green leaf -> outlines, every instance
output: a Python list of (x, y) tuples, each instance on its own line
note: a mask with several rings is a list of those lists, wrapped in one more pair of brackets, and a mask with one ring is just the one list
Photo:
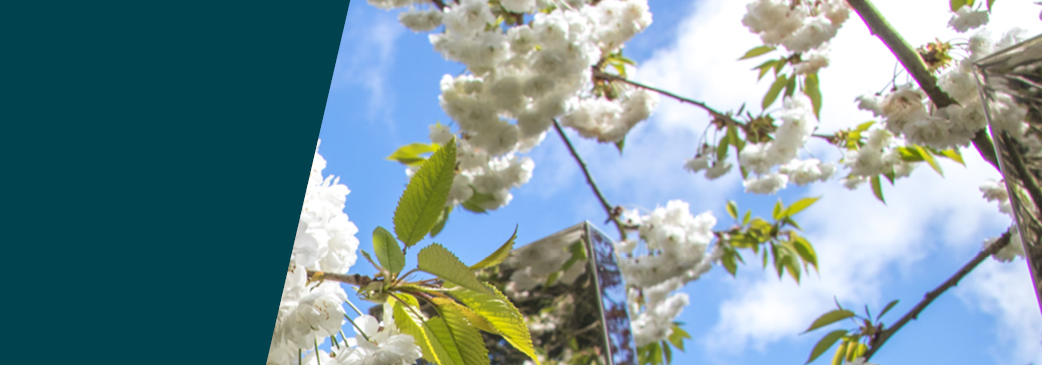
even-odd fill
[(567, 271), (576, 263), (587, 259), (587, 255), (585, 246), (583, 241), (581, 240), (575, 242), (569, 246), (568, 250), (571, 254), (569, 260), (564, 263), (561, 268), (561, 271)]
[(817, 73), (812, 73), (805, 76), (803, 91), (805, 95), (806, 95), (810, 98), (815, 116), (820, 119), (820, 110), (822, 106), (822, 97), (819, 86), (819, 79)]
[(776, 62), (779, 62), (779, 60), (772, 60), (774, 59), (766, 61), (759, 66), (752, 68), (760, 70), (757, 80), (758, 81), (767, 73), (774, 68)]
[(404, 268), (406, 261), (404, 254), (399, 246), (397, 241), (391, 233), (379, 225), (373, 232), (373, 240), (374, 250), (378, 260), (382, 266), (392, 274), (397, 274)]
[(429, 233), (436, 223), (444, 208), (455, 176), (456, 150), (455, 139), (448, 142), (421, 166), (411, 179), (400, 199), (394, 215), (395, 232), (406, 248), (413, 246)]
[(674, 322), (672, 328), (672, 332), (668, 338), (669, 342), (675, 347), (681, 350), (685, 352), (683, 340), (692, 338), (687, 332), (682, 329), (678, 323)]
[(486, 213), (486, 210), (480, 205), (486, 202), (493, 201), (495, 200), (494, 196), (490, 194), (486, 194), (478, 192), (475, 189), (472, 196), (466, 201), (461, 204), (463, 208), (469, 211), (476, 213)]
[(487, 291), (485, 286), (479, 281), (471, 269), (464, 264), (451, 252), (439, 244), (434, 243), (420, 250), (417, 256), (418, 264), (418, 269), (436, 276), (446, 281), (471, 290), (478, 291)]
[(481, 330), (490, 333), (495, 334), (499, 334), (498, 332), (485, 318), (478, 315), (465, 306), (459, 305), (458, 308), (472, 325)]
[(737, 264), (735, 256), (736, 252), (727, 249), (721, 257), (721, 263), (725, 268), (732, 276), (736, 276)]
[(782, 90), (788, 82), (786, 75), (782, 74), (778, 75), (776, 79), (766, 94), (762, 102), (762, 108), (766, 109), (775, 102)]
[(988, 11), (990, 12), (992, 10), (992, 6), (995, 0), (987, 0), (987, 3), (986, 3)]
[(775, 76), (778, 76), (778, 74), (784, 67), (786, 65), (790, 62), (787, 58), (781, 58), (775, 62), (774, 68), (774, 72)]
[(720, 141), (717, 146), (716, 151), (717, 161), (723, 161), (727, 157), (727, 153), (729, 145), (730, 135), (725, 135)]
[(741, 224), (745, 225), (749, 223), (751, 216), (751, 210), (747, 210), (743, 218), (743, 223)]
[(445, 207), (434, 226), (432, 228), (430, 232), (430, 237), (433, 238), (441, 232), (447, 222), (449, 215), (453, 209), (453, 206), (450, 205)]
[(844, 338), (840, 345), (835, 352), (834, 357), (832, 363), (834, 365), (842, 365), (845, 359), (846, 349), (848, 345), (848, 341)]
[(877, 199), (886, 204), (883, 195), (881, 188), (881, 184), (879, 175), (871, 177), (871, 185), (873, 193)]
[(851, 311), (843, 309), (837, 309), (828, 312), (817, 318), (807, 330), (802, 333), (806, 333), (830, 324), (855, 316), (855, 313)]
[(785, 210), (782, 214), (782, 217), (790, 217), (804, 210), (813, 204), (822, 197), (807, 197), (809, 198), (804, 198), (794, 203), (787, 208)]
[(728, 127), (727, 133), (729, 140), (730, 144), (736, 147), (736, 153), (740, 153), (744, 148), (745, 143), (738, 135), (736, 126), (730, 124)]
[(923, 159), (926, 162), (936, 171), (943, 177), (943, 172), (939, 165), (930, 153), (920, 146), (916, 145), (915, 148), (918, 153)]
[(440, 146), (436, 144), (413, 143), (399, 148), (386, 159), (396, 161), (406, 165), (412, 165), (423, 162), (426, 158), (419, 156), (422, 154), (436, 152)]
[(472, 271), (497, 265), (503, 262), (509, 255), (513, 249), (513, 245), (516, 238), (517, 229), (517, 225), (514, 232), (510, 238), (494, 252), (479, 262), (469, 267)]
[(759, 56), (775, 50), (775, 47), (767, 46), (761, 46), (755, 47), (746, 52), (739, 60), (747, 59)]
[(773, 209), (772, 215), (773, 219), (778, 220), (782, 219), (782, 212), (785, 210), (783, 205), (780, 199), (776, 202), (776, 203)]
[(931, 148), (927, 148), (931, 153), (937, 156), (944, 157), (948, 158), (964, 166), (966, 165), (958, 149), (948, 149), (943, 151), (939, 151)]
[(813, 361), (822, 354), (830, 348), (837, 341), (841, 338), (847, 334), (847, 330), (836, 330), (825, 335), (814, 347), (811, 353), (810, 357), (806, 363), (808, 364)]
[(795, 94), (796, 88), (797, 77), (798, 76), (794, 75), (790, 78), (789, 78), (787, 83), (785, 87), (785, 91), (784, 95), (787, 97), (790, 97)]
[(538, 364), (539, 363), (532, 344), (531, 337), (523, 317), (514, 305), (501, 293), (493, 287), (486, 284), (486, 291), (475, 291), (454, 285), (449, 281), (444, 287), (450, 290), (448, 293), (479, 315), (486, 319), (499, 333), (502, 337), (516, 349), (525, 354)]
[(624, 139), (618, 140), (620, 141), (614, 143), (621, 156), (622, 155), (624, 146), (625, 144), (625, 137), (622, 138)]
[(962, 6), (967, 5), (968, 5), (968, 1), (966, 0), (950, 0), (950, 9), (953, 13), (954, 12), (961, 8)]
[(483, 338), (480, 333), (467, 319), (461, 310), (457, 308), (458, 304), (448, 298), (432, 298), (439, 316), (429, 320), (428, 324), (434, 334), (444, 345), (449, 355), (455, 363), (468, 365), (475, 364), (490, 364), (490, 359)]
[(869, 121), (862, 123), (857, 126), (856, 130), (860, 132), (866, 131), (876, 122), (874, 121)]
[(449, 358), (437, 338), (429, 338), (426, 323), (426, 318), (418, 309), (418, 304), (415, 298), (407, 294), (399, 293), (395, 296), (403, 301), (398, 300), (393, 297), (387, 301), (391, 303), (392, 315), (396, 325), (401, 332), (412, 336), (421, 349), (424, 358), (433, 363), (439, 363), (439, 355)]
[(903, 147), (897, 147), (896, 149), (902, 161), (907, 162), (920, 162), (924, 161), (924, 159), (915, 146), (909, 147), (901, 146)]
[(661, 348), (665, 359), (665, 363), (667, 364), (671, 364), (672, 360), (672, 355), (671, 350), (666, 341), (662, 341), (661, 344)]
[(794, 238), (792, 241), (793, 248), (797, 255), (804, 261), (812, 265), (817, 269), (818, 264), (816, 254), (811, 244), (803, 237), (793, 234)]
[(884, 308), (876, 318), (877, 321), (891, 309), (900, 301), (898, 300), (893, 300), (884, 307)]
[(728, 213), (732, 218), (737, 220), (738, 210), (736, 202), (732, 201), (728, 201), (727, 206), (726, 204), (726, 209)]

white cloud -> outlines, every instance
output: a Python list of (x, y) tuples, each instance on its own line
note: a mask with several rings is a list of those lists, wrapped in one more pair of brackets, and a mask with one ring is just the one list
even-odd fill
[(363, 2), (357, 2), (349, 11), (330, 89), (336, 89), (362, 87), (366, 89), (369, 99), (369, 103), (366, 113), (367, 119), (384, 123), (393, 129), (392, 113), (394, 106), (394, 96), (387, 81), (396, 53), (395, 43), (404, 32), (403, 28), (398, 22), (395, 14), (377, 9)]
[(989, 260), (981, 264), (967, 280), (967, 285), (956, 290), (957, 295), (972, 307), (978, 307), (984, 312), (995, 316), (1001, 325), (1002, 330), (996, 331), (999, 342), (1011, 344), (1013, 348), (1013, 354), (996, 353), (996, 348), (989, 349), (998, 362), (1011, 357), (1014, 363), (1027, 363), (1042, 364), (1042, 319), (1039, 315), (1040, 310), (1030, 278), (1029, 271), (1024, 260), (1019, 259), (1005, 264), (993, 260)]
[[(977, 188), (984, 179), (999, 176), (971, 149), (966, 150), (967, 168), (946, 162), (944, 179), (925, 166), (895, 187), (886, 186), (887, 207), (877, 201), (866, 187), (851, 193), (834, 181), (814, 186), (809, 194), (826, 198), (798, 217), (818, 251), (822, 275), (806, 278), (798, 287), (788, 279), (780, 282), (771, 271), (759, 272), (758, 265), (750, 265), (731, 290), (731, 298), (720, 303), (720, 319), (712, 331), (700, 340), (712, 351), (739, 352), (751, 346), (759, 349), (781, 340), (793, 338), (832, 305), (833, 296), (850, 303), (876, 305), (884, 303), (883, 283), (899, 285), (913, 279), (902, 275), (924, 257), (946, 251), (963, 253), (961, 261), (969, 260), (985, 236), (996, 236), (1010, 221), (997, 212), (997, 208), (981, 199)], [(745, 11), (745, 1), (702, 1), (696, 12), (681, 25), (676, 43), (642, 64), (634, 78), (698, 100), (725, 111), (737, 109), (744, 101), (754, 113), (770, 79), (757, 84), (751, 68), (760, 61), (734, 61), (760, 41), (739, 23)], [(896, 60), (879, 40), (873, 37), (854, 12), (832, 44), (831, 66), (821, 72), (824, 101), (821, 130), (832, 131), (872, 119), (872, 115), (856, 110), (854, 97), (881, 89), (891, 80)], [(632, 165), (620, 165), (617, 172), (639, 176), (677, 176), (653, 166), (672, 156), (674, 139), (689, 139), (683, 146), (689, 155), (695, 151), (694, 141), (702, 133), (708, 120), (705, 111), (664, 98), (655, 118), (637, 136), (627, 152), (640, 156)], [(975, 284), (964, 295), (970, 303), (981, 303), (982, 310), (996, 317), (999, 330), (1016, 332), (1007, 339), (1021, 352), (1037, 349), (1040, 334), (1036, 322), (1020, 323), (1014, 319), (1028, 315), (1041, 321), (1033, 297), (1014, 299), (994, 282), (1015, 274), (991, 262), (970, 277)], [(918, 45), (935, 39), (967, 38), (945, 28), (950, 16), (943, 2), (878, 1), (874, 3), (910, 44)], [(1039, 32), (1038, 5), (997, 2), (992, 24), (1020, 26)], [(677, 182), (657, 179), (642, 187), (676, 192)], [(818, 155), (838, 156), (831, 147), (818, 145), (811, 150)], [(718, 188), (700, 195), (712, 199), (732, 190)], [(628, 186), (624, 176), (613, 176), (623, 181), (618, 187)], [(681, 158), (671, 168), (678, 171)], [(1030, 358), (1020, 353), (1018, 359)]]

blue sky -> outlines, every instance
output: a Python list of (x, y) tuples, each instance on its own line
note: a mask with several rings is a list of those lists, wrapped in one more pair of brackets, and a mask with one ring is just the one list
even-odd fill
[[(887, 317), (893, 321), (973, 256), (985, 238), (999, 235), (1010, 222), (995, 206), (984, 201), (976, 187), (985, 179), (999, 176), (973, 153), (966, 153), (967, 167), (944, 162), (945, 179), (926, 167), (918, 169), (909, 179), (884, 188), (889, 206), (882, 206), (867, 189), (849, 192), (834, 180), (806, 188), (789, 188), (779, 195), (787, 203), (804, 196), (825, 196), (820, 202), (798, 217), (822, 260), (820, 276), (807, 277), (799, 286), (755, 265), (741, 266), (735, 279), (719, 267), (685, 288), (692, 302), (679, 318), (694, 337), (684, 354), (675, 354), (675, 364), (804, 364), (814, 343), (827, 331), (798, 336), (815, 317), (831, 308), (834, 295), (844, 306), (860, 308), (867, 303), (874, 312), (894, 298), (902, 300)], [(407, 180), (403, 166), (384, 159), (398, 147), (411, 142), (427, 142), (428, 124), (450, 121), (438, 105), (438, 82), (444, 74), (459, 74), (464, 66), (444, 61), (429, 45), (426, 34), (416, 34), (397, 24), (396, 15), (356, 0), (350, 6), (320, 136), (328, 174), (337, 175), (351, 190), (345, 211), (360, 230), (362, 248), (371, 251), (370, 233), (378, 224), (390, 228), (392, 213)], [(920, 317), (892, 338), (873, 360), (881, 364), (1011, 364), (1042, 363), (1042, 323), (1023, 259), (1005, 265), (989, 259), (961, 284), (937, 300)], [(757, 63), (734, 61), (746, 50), (760, 43), (740, 25), (745, 2), (720, 0), (689, 1), (650, 0), (655, 23), (630, 43), (625, 54), (641, 63), (634, 78), (704, 101), (720, 109), (737, 109), (744, 101), (756, 106), (766, 87), (749, 69)], [(741, 208), (765, 216), (778, 197), (745, 195), (736, 173), (713, 182), (680, 169), (685, 159), (691, 156), (708, 119), (703, 111), (665, 99), (656, 114), (633, 130), (621, 157), (614, 147), (571, 136), (611, 203), (650, 209), (676, 198), (690, 202), (693, 215), (712, 209), (723, 228), (731, 224), (722, 207), (727, 200), (736, 200)], [(531, 183), (513, 191), (514, 199), (507, 207), (483, 216), (458, 210), (437, 240), (468, 262), (475, 262), (496, 248), (519, 225), (518, 242), (527, 243), (587, 219), (603, 227), (605, 216), (558, 137), (550, 133), (542, 144), (527, 155), (537, 163)], [(833, 44), (832, 65), (820, 73), (825, 100), (821, 129), (830, 131), (872, 119), (871, 115), (856, 111), (853, 97), (882, 88), (893, 70), (894, 59), (853, 13)], [(934, 1), (912, 5), (880, 0), (876, 5), (912, 45), (958, 35), (944, 31), (946, 2)], [(999, 1), (991, 24), (1028, 26), (1032, 35), (1041, 32), (1036, 5)], [(836, 152), (827, 146), (813, 145), (809, 151), (822, 159), (835, 160)], [(363, 274), (374, 271), (362, 260), (352, 270)]]

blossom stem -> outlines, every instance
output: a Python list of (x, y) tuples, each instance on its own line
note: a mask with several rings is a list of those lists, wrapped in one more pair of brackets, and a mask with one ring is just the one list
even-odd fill
[[(345, 314), (344, 315), (344, 316), (353, 326), (357, 331), (357, 333), (361, 334), (365, 340), (371, 342), (367, 335), (365, 333), (350, 317)], [(345, 340), (346, 342), (346, 337)]]
[(961, 268), (953, 275), (938, 287), (931, 291), (926, 293), (923, 299), (913, 308), (890, 327), (884, 329), (873, 336), (869, 343), (869, 350), (865, 351), (864, 357), (866, 361), (870, 359), (889, 338), (906, 324), (912, 320), (917, 319), (918, 315), (934, 300), (947, 290), (957, 285), (959, 281), (967, 275), (989, 256), (993, 255), (1010, 243), (1011, 232), (1008, 230), (988, 247), (981, 251), (971, 260)]
[(682, 102), (691, 104), (699, 107), (711, 114), (715, 118), (720, 118), (740, 126), (744, 126), (744, 124), (735, 120), (729, 116), (722, 113), (710, 107), (703, 102), (683, 97), (668, 91), (653, 87), (624, 78), (620, 76), (607, 73), (597, 69), (593, 69), (593, 77), (602, 79), (622, 82), (640, 88), (655, 92), (672, 98)]
[(362, 313), (359, 308), (354, 305), (350, 300), (346, 300), (348, 301), (345, 301), (357, 314), (362, 315), (363, 315), (363, 311)]
[(595, 182), (586, 165), (575, 149), (556, 119), (552, 119), (554, 127), (576, 161), (584, 174), (588, 184), (591, 188), (611, 220), (615, 223), (620, 235), (620, 240), (625, 241), (627, 237), (623, 224), (619, 221), (618, 216), (615, 212), (612, 206), (603, 195)]
[(319, 354), (319, 349), (317, 337), (316, 336), (314, 340), (315, 350), (315, 358), (317, 362), (317, 365), (321, 365), (321, 360)]
[[(943, 108), (958, 103), (939, 87), (935, 76), (929, 70), (919, 54), (882, 16), (869, 0), (847, 0), (848, 4), (855, 10), (867, 25), (871, 33), (880, 39), (890, 50), (927, 95), (937, 108)], [(985, 128), (979, 131), (972, 139), (973, 144), (981, 155), (983, 159), (999, 170), (994, 144), (988, 136)]]

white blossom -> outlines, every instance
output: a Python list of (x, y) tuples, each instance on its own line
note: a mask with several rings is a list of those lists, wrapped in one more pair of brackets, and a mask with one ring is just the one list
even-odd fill
[(989, 15), (987, 11), (973, 11), (970, 5), (964, 5), (957, 10), (947, 25), (960, 33), (964, 33), (969, 30), (977, 28), (987, 23), (989, 19)]

